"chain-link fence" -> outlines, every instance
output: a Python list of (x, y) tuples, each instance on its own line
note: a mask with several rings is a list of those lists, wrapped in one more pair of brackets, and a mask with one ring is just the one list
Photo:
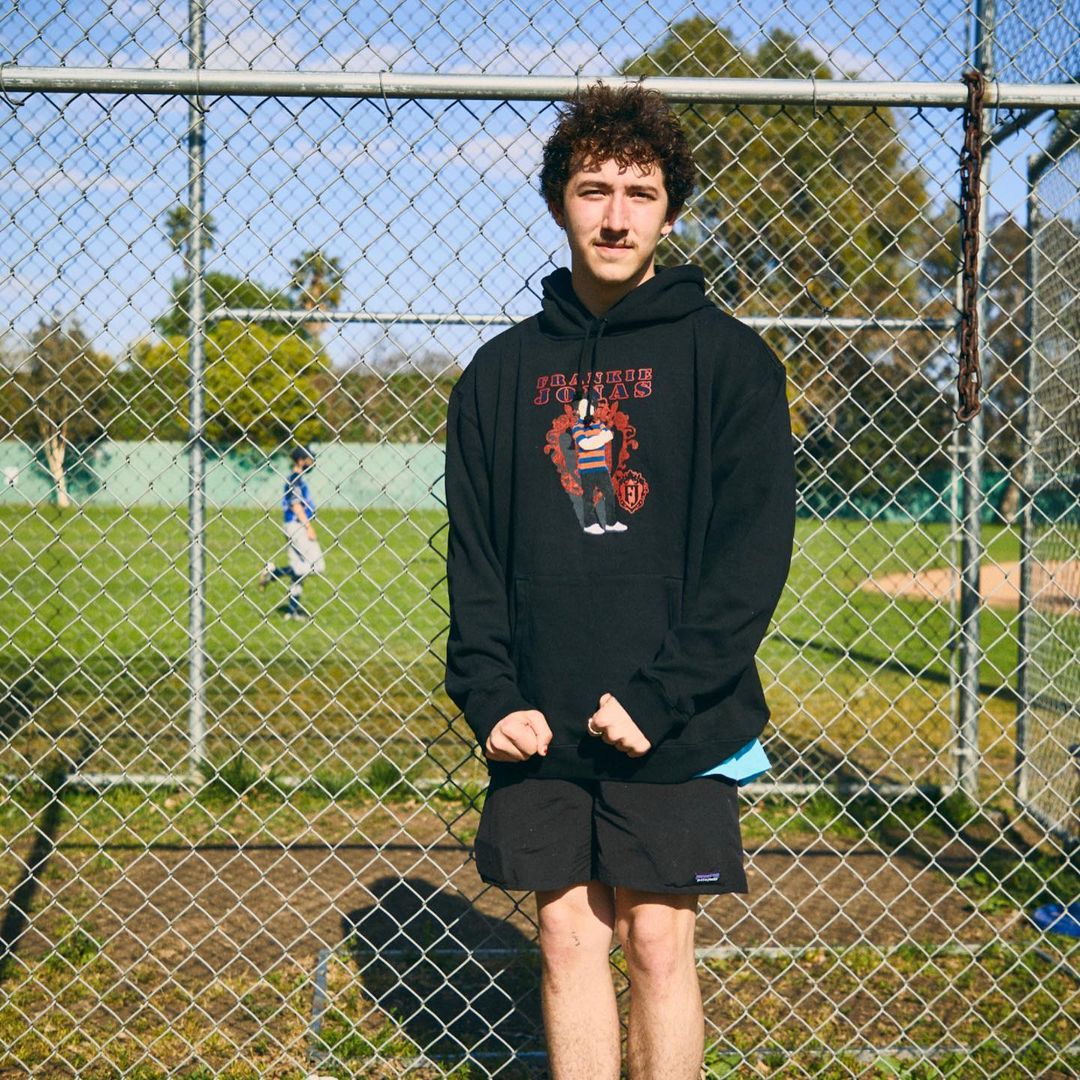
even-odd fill
[[(1077, 899), (1077, 579), (1076, 148), (1078, 17), (1068, 5), (862, 4), (790, 4), (761, 23), (747, 5), (668, 18), (659, 8), (479, 6), (101, 3), (16, 6), (0, 16), (0, 247), (5, 255), (0, 381), (0, 767), (6, 787), (0, 806), (0, 1075), (85, 1076), (517, 1075), (544, 1064), (531, 898), (483, 886), (469, 858), (487, 774), (466, 726), (441, 690), (447, 617), (442, 469), (446, 396), (480, 341), (539, 307), (539, 280), (568, 257), (536, 189), (540, 148), (556, 117), (555, 100), (594, 75), (653, 77), (677, 105), (702, 170), (699, 191), (658, 259), (700, 263), (715, 301), (760, 329), (788, 369), (799, 475), (797, 549), (787, 591), (758, 659), (770, 707), (768, 775), (740, 789), (750, 894), (703, 898), (696, 932), (710, 1075), (1070, 1076), (1080, 1072), (1080, 997), (1075, 939), (1030, 917)], [(955, 421), (961, 231), (958, 204), (966, 69), (975, 61), (987, 76), (978, 248), (980, 413), (964, 426)], [(326, 570), (299, 579), (286, 571), (281, 493), (297, 441), (315, 449), (310, 485)], [(1024, 215), (1028, 157), (1043, 154), (1032, 222)], [(628, 987), (622, 952), (611, 953), (622, 1008)]]
[(1080, 134), (1064, 128), (1048, 151), (1033, 158), (1029, 170), (1030, 353), (1025, 380), (1030, 396), (1026, 421), (1027, 460), (1025, 525), (1025, 603), (1021, 628), (1021, 658), (1018, 791), (1023, 802), (1048, 826), (1074, 842), (1080, 835), (1080, 621), (1076, 617), (1080, 585), (1080, 352), (1080, 148)]

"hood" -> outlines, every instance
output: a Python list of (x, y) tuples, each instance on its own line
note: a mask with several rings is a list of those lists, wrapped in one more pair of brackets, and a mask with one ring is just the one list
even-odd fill
[[(656, 266), (653, 276), (624, 295), (601, 316), (594, 316), (583, 304), (572, 287), (571, 271), (563, 266), (542, 279), (542, 310), (538, 317), (539, 330), (550, 338), (581, 340), (577, 369), (578, 373), (579, 401), (594, 378), (600, 339), (606, 333), (622, 333), (641, 327), (679, 320), (697, 309), (711, 305), (704, 292), (704, 274), (697, 265), (685, 264), (671, 267)], [(586, 352), (590, 353), (588, 383), (582, 379)], [(590, 394), (585, 417), (586, 424), (592, 419), (593, 399)]]

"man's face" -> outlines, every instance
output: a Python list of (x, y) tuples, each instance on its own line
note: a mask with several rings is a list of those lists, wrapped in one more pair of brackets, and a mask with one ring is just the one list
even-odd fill
[(668, 200), (660, 164), (620, 166), (612, 158), (601, 163), (591, 162), (573, 172), (566, 185), (562, 208), (549, 205), (555, 220), (566, 232), (571, 251), (573, 268), (602, 289), (636, 284), (652, 276), (654, 252), (659, 240), (670, 232), (674, 224), (674, 217), (668, 218)]

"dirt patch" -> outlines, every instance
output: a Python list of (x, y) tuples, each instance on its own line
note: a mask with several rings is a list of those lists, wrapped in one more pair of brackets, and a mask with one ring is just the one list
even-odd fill
[[(54, 925), (74, 907), (89, 911), (80, 923), (107, 946), (108, 955), (124, 969), (152, 958), (156, 968), (194, 989), (222, 976), (260, 977), (285, 962), (313, 970), (321, 949), (339, 947), (352, 930), (371, 926), (372, 912), (413, 893), (430, 912), (440, 903), (447, 944), (459, 941), (472, 949), (535, 944), (534, 901), (530, 893), (505, 893), (483, 883), (476, 873), (469, 843), (456, 841), (436, 814), (423, 811), (410, 818), (407, 834), (400, 829), (354, 842), (260, 842), (104, 847), (120, 872), (100, 893), (88, 876), (69, 877), (53, 895), (41, 897), (18, 952), (28, 962), (52, 948)], [(745, 855), (750, 894), (702, 895), (697, 945), (846, 946), (865, 940), (880, 946), (915, 938), (928, 944), (990, 941), (998, 931), (997, 922), (972, 910), (970, 902), (947, 876), (927, 866), (927, 860), (813, 834), (750, 846)]]
[[(955, 568), (941, 567), (915, 571), (905, 571), (883, 575), (866, 581), (859, 587), (863, 590), (887, 595), (938, 602), (953, 599), (959, 601), (959, 573)], [(1030, 589), (1033, 602), (1039, 607), (1052, 611), (1080, 611), (1080, 559), (1034, 564), (1032, 568)], [(1020, 563), (1015, 562), (985, 563), (980, 568), (980, 594), (985, 604), (1005, 609), (1017, 610), (1020, 597)]]
[[(512, 1046), (521, 1060), (538, 1060), (543, 1051), (533, 895), (487, 887), (477, 876), (469, 842), (476, 813), (452, 814), (453, 826), (427, 806), (364, 820), (364, 836), (319, 836), (314, 828), (294, 840), (244, 839), (197, 843), (82, 843), (60, 836), (17, 951), (27, 966), (50, 954), (70, 912), (103, 946), (92, 977), (35, 966), (6, 983), (26, 1017), (51, 1015), (59, 999), (89, 1047), (122, 1035), (147, 1047), (176, 1074), (187, 1059), (226, 1063), (237, 1050), (269, 1076), (294, 1078), (313, 1041), (311, 1022), (318, 971), (330, 972), (324, 1035), (364, 1062), (374, 1055), (409, 1058), (385, 1042), (392, 1027), (430, 1055), (455, 1060), (462, 1046), (493, 1060)], [(701, 965), (708, 1029), (734, 1034), (744, 1028), (746, 1008), (774, 1008), (801, 1024), (813, 1002), (821, 1025), (858, 1022), (862, 1037), (884, 1046), (896, 1041), (898, 1031), (872, 1028), (886, 1017), (877, 994), (913, 993), (899, 970), (888, 987), (863, 985), (864, 974), (818, 956), (822, 983), (814, 988), (799, 964), (785, 976), (784, 962), (727, 952), (727, 948), (867, 946), (983, 944), (998, 940), (1015, 913), (981, 914), (953, 883), (981, 857), (957, 838), (941, 850), (891, 850), (815, 832), (751, 842), (745, 854), (750, 893), (703, 896), (696, 926), (697, 947), (710, 950)], [(621, 969), (614, 980), (625, 1019), (629, 984)], [(108, 882), (95, 873), (94, 862), (105, 855), (112, 865)], [(973, 1002), (958, 995), (956, 1016), (967, 1015)], [(945, 992), (936, 986), (924, 988), (927, 1000)], [(846, 972), (844, 986), (827, 983)]]

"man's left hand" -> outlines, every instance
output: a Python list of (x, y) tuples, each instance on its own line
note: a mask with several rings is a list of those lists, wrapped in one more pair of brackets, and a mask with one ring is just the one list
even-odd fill
[(651, 743), (634, 722), (631, 717), (611, 693), (604, 693), (599, 700), (599, 708), (588, 718), (587, 727), (590, 734), (601, 738), (606, 742), (615, 746), (632, 757), (642, 756), (651, 749)]

